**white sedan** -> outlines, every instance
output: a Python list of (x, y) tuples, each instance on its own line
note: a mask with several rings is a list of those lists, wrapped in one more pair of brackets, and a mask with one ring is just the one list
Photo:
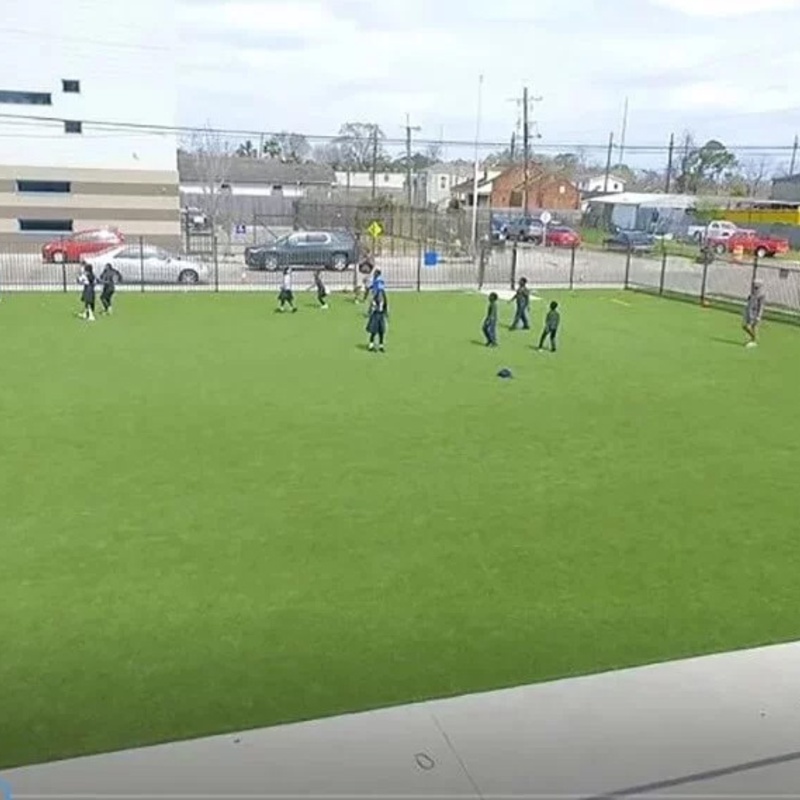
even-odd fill
[(208, 269), (205, 265), (183, 259), (155, 246), (134, 244), (130, 244), (114, 248), (104, 252), (85, 257), (83, 261), (91, 265), (97, 278), (107, 266), (113, 269), (116, 284), (133, 283), (149, 283), (166, 284), (170, 283), (195, 284), (208, 281)]

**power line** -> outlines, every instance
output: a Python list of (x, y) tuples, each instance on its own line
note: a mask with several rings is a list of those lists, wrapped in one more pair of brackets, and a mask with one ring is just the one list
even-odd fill
[[(173, 135), (188, 136), (200, 134), (223, 137), (253, 138), (280, 136), (285, 134), (286, 130), (274, 131), (196, 126), (167, 125), (151, 123), (139, 123), (83, 119), (83, 126), (104, 131), (121, 131), (157, 136)], [(541, 142), (537, 144), (537, 151), (552, 151), (561, 152), (590, 151), (607, 152), (608, 143), (564, 142)], [(781, 145), (726, 144), (728, 151), (755, 155), (768, 155), (791, 154), (793, 143)], [(63, 125), (64, 119), (59, 117), (13, 114), (0, 114), (0, 120), (17, 123), (24, 122), (45, 125)], [(626, 151), (642, 155), (666, 154), (669, 149), (668, 144), (626, 144)], [(418, 138), (414, 141), (421, 146), (440, 145), (473, 149), (476, 144), (475, 140), (447, 140)], [(347, 138), (337, 134), (301, 134), (310, 143), (337, 142)], [(508, 145), (507, 141), (484, 140), (478, 143), (480, 149), (505, 150)], [(402, 147), (406, 142), (405, 137), (381, 138), (384, 145)]]

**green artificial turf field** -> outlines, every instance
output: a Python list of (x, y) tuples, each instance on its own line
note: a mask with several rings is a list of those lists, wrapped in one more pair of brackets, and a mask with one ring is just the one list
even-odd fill
[[(556, 356), (531, 352), (532, 335), (503, 331), (497, 352), (478, 346), (485, 298), (470, 294), (393, 296), (387, 354), (366, 353), (362, 312), (339, 296), (325, 314), (305, 295), (298, 315), (273, 314), (274, 295), (120, 294), (116, 316), (90, 325), (74, 319), (75, 297), (6, 295), (0, 305), (0, 492), (3, 587), (0, 620), (0, 767), (401, 703), (800, 637), (796, 477), (800, 471), (798, 424), (800, 334), (794, 326), (767, 324), (759, 350), (743, 349), (738, 316), (644, 296), (607, 293), (562, 294), (562, 349)], [(503, 365), (516, 372), (511, 382), (494, 377)]]

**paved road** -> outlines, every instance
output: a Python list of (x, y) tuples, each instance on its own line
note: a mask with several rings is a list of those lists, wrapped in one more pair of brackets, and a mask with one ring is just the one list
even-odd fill
[[(508, 251), (494, 251), (486, 267), (483, 283), (485, 288), (510, 288), (513, 275), (527, 277), (533, 287), (603, 286), (620, 287), (625, 284), (627, 259), (625, 254), (580, 250), (575, 253), (574, 264), (571, 252), (532, 247), (519, 250), (515, 274), (512, 269), (512, 253)], [(386, 256), (378, 259), (378, 266), (384, 271), (389, 288), (414, 289), (478, 288), (479, 269), (469, 261), (443, 262), (434, 267), (421, 266), (417, 256)], [(42, 263), (38, 253), (0, 253), (0, 290), (28, 289), (41, 291), (74, 290), (78, 269), (76, 265), (63, 266)], [(800, 265), (765, 260), (757, 273), (764, 282), (769, 302), (800, 311)], [(208, 285), (192, 290), (213, 290), (217, 284), (227, 290), (276, 290), (280, 282), (280, 274), (245, 270), (242, 259), (220, 260), (217, 278), (215, 268), (210, 264), (211, 280)], [(746, 297), (752, 276), (752, 264), (737, 265), (716, 262), (708, 268), (706, 294), (738, 298)], [(667, 257), (663, 278), (665, 290), (700, 296), (704, 268), (685, 258)], [(627, 278), (630, 284), (657, 289), (662, 281), (662, 257), (633, 256)], [(331, 292), (352, 288), (356, 275), (350, 270), (343, 273), (326, 272), (325, 278)], [(301, 290), (312, 283), (312, 273), (297, 271), (294, 288)], [(171, 290), (172, 286), (147, 286), (146, 290)]]

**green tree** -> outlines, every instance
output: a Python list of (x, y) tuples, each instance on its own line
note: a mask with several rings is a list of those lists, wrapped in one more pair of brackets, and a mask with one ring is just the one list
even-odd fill
[(692, 136), (688, 133), (684, 138), (684, 143), (679, 165), (679, 170), (676, 182), (676, 188), (679, 192), (695, 194), (705, 188), (716, 187), (724, 176), (731, 176), (738, 165), (736, 156), (726, 148), (722, 142), (713, 139), (708, 141), (700, 147), (695, 146)]

